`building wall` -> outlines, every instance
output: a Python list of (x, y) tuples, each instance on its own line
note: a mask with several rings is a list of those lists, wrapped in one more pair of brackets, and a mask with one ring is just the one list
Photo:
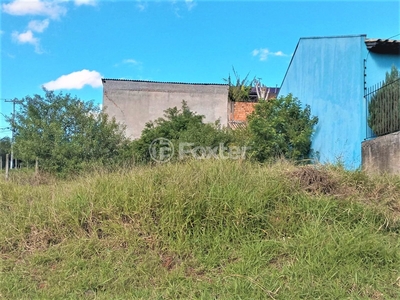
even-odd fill
[(176, 107), (181, 108), (183, 99), (186, 101), (190, 109), (198, 114), (206, 116), (204, 122), (214, 122), (219, 120), (223, 126), (227, 126), (228, 120), (228, 86), (215, 84), (195, 84), (173, 83), (166, 83), (126, 80), (121, 80), (103, 79), (103, 105), (106, 111), (110, 116), (115, 117), (117, 121), (127, 126), (126, 133), (129, 138), (134, 139), (139, 138), (147, 122), (152, 121), (164, 116), (164, 111), (169, 108)]
[(386, 74), (388, 72), (390, 73), (392, 66), (395, 65), (400, 70), (400, 55), (388, 54), (382, 55), (384, 54), (379, 54), (371, 52), (368, 52), (366, 56), (366, 87), (370, 87), (376, 84), (385, 80)]
[(363, 60), (367, 52), (364, 42), (365, 35), (349, 36), (312, 38), (304, 38), (300, 39), (282, 84), (279, 95), (283, 96), (291, 93), (301, 101), (303, 105), (310, 105), (312, 115), (318, 116), (319, 120), (312, 141), (313, 150), (320, 154), (316, 157), (323, 163), (342, 161), (347, 168), (355, 169), (361, 166), (361, 142), (365, 139), (366, 131), (366, 113), (365, 102), (363, 98), (364, 71)]
[(257, 103), (258, 102), (234, 102), (233, 104), (234, 106), (233, 111), (233, 115), (231, 120), (236, 121), (245, 121), (247, 120), (247, 116), (252, 113), (255, 109), (256, 108), (254, 108)]
[(400, 132), (396, 132), (384, 136), (378, 137), (372, 140), (364, 141), (362, 144), (362, 168), (366, 171), (370, 173), (381, 173), (400, 174)]

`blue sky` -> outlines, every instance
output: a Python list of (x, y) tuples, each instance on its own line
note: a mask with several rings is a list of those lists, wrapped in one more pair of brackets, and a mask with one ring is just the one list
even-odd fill
[(1, 1), (1, 42), (0, 137), (11, 133), (1, 129), (7, 126), (3, 116), (11, 113), (12, 105), (2, 101), (42, 93), (42, 86), (98, 103), (102, 103), (102, 89), (101, 78), (110, 78), (203, 83), (223, 83), (234, 67), (241, 77), (259, 78), (268, 86), (280, 85), (300, 37), (366, 34), (370, 38), (389, 38), (400, 39), (400, 1), (203, 1), (199, 0), (183, 1), (133, 1), (63, 0), (56, 1), (36, 0)]

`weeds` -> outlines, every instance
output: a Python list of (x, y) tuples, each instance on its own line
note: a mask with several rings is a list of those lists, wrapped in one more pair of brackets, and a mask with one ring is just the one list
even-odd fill
[(399, 299), (400, 242), (399, 235), (400, 179), (394, 176), (370, 177), (359, 171), (350, 172), (334, 166), (297, 167), (286, 162), (268, 165), (255, 164), (244, 161), (189, 161), (182, 163), (142, 167), (116, 172), (97, 172), (71, 180), (51, 179), (33, 184), (27, 179), (0, 181), (0, 253), (2, 263), (0, 277), (0, 298), (11, 299), (111, 299), (289, 299), (314, 298)]

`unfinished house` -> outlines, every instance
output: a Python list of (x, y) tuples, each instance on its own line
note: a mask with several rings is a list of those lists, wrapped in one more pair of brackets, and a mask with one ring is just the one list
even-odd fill
[(186, 101), (189, 108), (198, 114), (205, 116), (204, 122), (214, 122), (219, 120), (222, 126), (228, 126), (228, 85), (224, 84), (197, 84), (166, 82), (160, 82), (133, 80), (110, 79), (102, 78), (103, 86), (103, 106), (105, 110), (111, 117), (115, 117), (118, 122), (126, 125), (126, 133), (129, 138), (134, 139), (139, 138), (147, 122), (152, 121), (164, 116), (164, 111), (169, 108), (175, 107), (180, 108), (183, 100)]
[[(118, 123), (126, 125), (126, 134), (131, 139), (138, 139), (147, 122), (152, 121), (164, 116), (164, 111), (169, 108), (175, 107), (180, 108), (183, 100), (186, 101), (189, 108), (198, 114), (206, 116), (204, 121), (212, 123), (219, 120), (221, 126), (235, 128), (245, 126), (247, 115), (254, 111), (254, 106), (258, 101), (258, 95), (255, 87), (251, 89), (250, 96), (250, 102), (231, 102), (228, 98), (228, 84), (196, 83), (156, 82), (152, 81), (130, 80), (112, 79), (102, 78), (103, 86), (103, 106), (105, 110), (111, 117), (115, 117)], [(275, 98), (280, 88), (267, 88), (266, 99)]]

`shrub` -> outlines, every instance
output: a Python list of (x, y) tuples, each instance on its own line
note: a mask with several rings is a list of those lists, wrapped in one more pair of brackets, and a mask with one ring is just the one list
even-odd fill
[[(203, 122), (204, 116), (191, 111), (185, 101), (183, 101), (181, 110), (176, 107), (166, 109), (164, 117), (147, 123), (139, 139), (132, 142), (131, 149), (136, 161), (143, 163), (148, 163), (152, 160), (150, 151), (150, 147), (156, 147), (155, 152), (159, 152), (160, 147), (167, 146), (176, 150), (175, 153), (179, 150), (179, 143), (190, 143), (192, 148), (199, 146), (216, 147), (220, 144), (228, 144), (234, 139), (227, 129), (220, 128), (219, 122), (212, 124)], [(152, 142), (161, 138), (168, 140), (171, 145), (161, 144), (155, 144)], [(177, 155), (174, 155), (172, 160), (177, 160)], [(173, 153), (164, 153), (168, 155)]]
[(311, 151), (311, 138), (314, 126), (318, 121), (318, 117), (311, 117), (311, 111), (308, 105), (302, 110), (300, 101), (290, 94), (285, 97), (282, 96), (277, 99), (272, 99), (268, 101), (262, 100), (255, 106), (255, 110), (248, 118), (251, 137), (251, 152), (252, 157), (261, 162), (273, 159), (277, 157), (284, 157), (291, 160), (300, 160), (309, 158)]

